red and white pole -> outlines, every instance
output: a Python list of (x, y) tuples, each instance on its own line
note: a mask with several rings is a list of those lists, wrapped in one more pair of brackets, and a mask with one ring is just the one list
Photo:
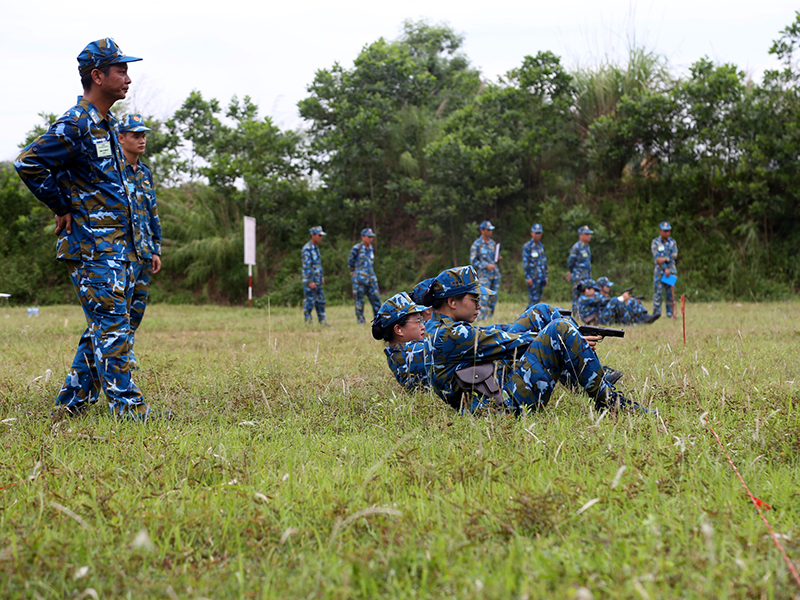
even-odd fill
[(252, 265), (248, 265), (248, 295), (249, 307), (252, 308)]

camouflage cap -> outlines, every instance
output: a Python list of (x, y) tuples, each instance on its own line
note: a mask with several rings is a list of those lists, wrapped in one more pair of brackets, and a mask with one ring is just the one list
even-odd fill
[(495, 230), (495, 226), (489, 220), (485, 220), (487, 221), (483, 221), (479, 226), (479, 229)]
[(136, 114), (132, 115), (128, 115), (122, 119), (119, 125), (119, 133), (132, 132), (147, 132), (152, 131), (150, 128), (146, 127), (140, 114)]
[(407, 315), (418, 313), (430, 309), (430, 307), (417, 304), (411, 299), (407, 293), (402, 292), (393, 296), (384, 302), (376, 314), (372, 324), (379, 324), (384, 328), (390, 327)]
[(660, 223), (659, 228), (660, 230), (669, 231), (672, 229), (670, 223), (666, 221)]
[(610, 287), (614, 286), (614, 283), (610, 281), (607, 277), (603, 276), (604, 277), (600, 277), (597, 281), (597, 284), (601, 286), (606, 286)]
[(465, 266), (448, 269), (444, 271), (437, 276), (432, 283), (432, 287), (434, 298), (445, 298), (455, 296), (466, 293), (476, 293), (494, 295), (496, 292), (485, 287), (480, 284), (476, 271), (472, 266)]
[(374, 237), (375, 235), (374, 231), (370, 228), (363, 228), (360, 235), (366, 237)]
[(534, 233), (543, 233), (543, 229), (541, 224), (537, 223), (531, 227), (531, 232)]
[(585, 225), (578, 228), (578, 233), (579, 235), (584, 234), (590, 234), (590, 235), (594, 233), (587, 225)]
[(316, 227), (311, 227), (309, 230), (310, 235), (327, 235), (323, 230), (322, 226), (314, 226)]
[(104, 38), (90, 43), (81, 51), (77, 58), (79, 65), (79, 72), (82, 77), (86, 75), (96, 68), (102, 68), (112, 64), (134, 62), (143, 60), (139, 58), (125, 55), (112, 38)]
[(411, 299), (415, 302), (419, 304), (423, 304), (423, 298), (430, 288), (435, 278), (429, 278), (422, 281), (415, 285), (410, 294)]

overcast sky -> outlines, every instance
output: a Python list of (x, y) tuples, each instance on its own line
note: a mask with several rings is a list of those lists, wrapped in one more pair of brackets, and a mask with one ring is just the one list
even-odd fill
[(89, 41), (112, 36), (126, 54), (145, 58), (128, 69), (133, 82), (128, 96), (140, 111), (162, 117), (170, 116), (194, 88), (226, 105), (233, 95), (250, 95), (264, 115), (271, 115), (279, 126), (291, 128), (303, 125), (295, 108), (318, 69), (330, 67), (336, 60), (348, 68), (362, 47), (380, 38), (397, 39), (404, 19), (446, 22), (465, 37), (464, 54), (491, 80), (521, 63), (523, 56), (547, 49), (559, 55), (568, 67), (598, 63), (605, 55), (623, 56), (630, 39), (666, 56), (676, 73), (685, 72), (691, 63), (705, 55), (718, 62), (732, 62), (758, 80), (765, 69), (779, 66), (767, 51), (780, 30), (793, 22), (798, 4), (783, 0), (668, 0), (593, 0), (468, 2), (452, 0), (407, 0), (403, 2), (344, 0), (281, 2), (138, 0), (124, 10), (125, 3), (69, 3), (41, 0), (4, 5), (0, 22), (0, 81), (4, 82), (0, 103), (0, 160), (13, 160), (27, 131), (39, 121), (38, 112), (64, 113), (81, 91), (75, 57)]

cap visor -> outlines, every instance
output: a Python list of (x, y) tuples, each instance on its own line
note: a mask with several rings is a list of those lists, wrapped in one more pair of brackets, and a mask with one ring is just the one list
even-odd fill
[(495, 291), (490, 289), (483, 286), (479, 286), (478, 290), (479, 290), (481, 294), (493, 295), (497, 295)]
[(112, 62), (107, 64), (114, 64), (134, 62), (142, 61), (144, 59), (130, 56), (122, 56), (124, 57), (119, 57)]

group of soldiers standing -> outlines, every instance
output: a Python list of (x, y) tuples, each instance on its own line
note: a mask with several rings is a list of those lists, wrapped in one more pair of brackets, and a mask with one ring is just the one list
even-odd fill
[[(650, 324), (660, 317), (662, 300), (665, 299), (667, 317), (674, 317), (674, 282), (676, 275), (677, 245), (672, 237), (670, 224), (664, 220), (659, 226), (660, 235), (651, 242), (651, 252), (655, 261), (654, 276), (654, 306), (652, 314), (648, 314), (642, 303), (643, 297), (632, 296), (630, 287), (617, 297), (610, 296), (610, 289), (615, 285), (604, 276), (596, 281), (592, 279), (590, 243), (594, 232), (586, 225), (578, 228), (578, 241), (572, 246), (567, 263), (567, 279), (572, 285), (572, 312), (586, 323), (609, 324)], [(492, 239), (495, 226), (487, 219), (479, 225), (480, 235), (472, 244), (470, 250), (470, 264), (475, 270), (482, 289), (490, 291), (480, 295), (481, 308), (477, 320), (486, 320), (494, 314), (501, 277), (499, 262), (501, 258), (500, 245)], [(351, 248), (348, 263), (353, 289), (357, 323), (364, 324), (364, 297), (368, 298), (376, 315), (381, 303), (377, 279), (374, 270), (374, 231), (369, 227), (361, 231), (362, 241)], [(320, 226), (310, 228), (310, 240), (302, 249), (304, 300), (304, 316), (306, 323), (313, 323), (312, 313), (315, 309), (320, 324), (327, 325), (323, 290), (324, 278), (318, 245), (325, 234)], [(538, 222), (531, 227), (531, 239), (522, 245), (522, 260), (528, 292), (528, 308), (539, 303), (549, 280), (549, 270), (546, 253), (542, 243), (543, 227)]]

